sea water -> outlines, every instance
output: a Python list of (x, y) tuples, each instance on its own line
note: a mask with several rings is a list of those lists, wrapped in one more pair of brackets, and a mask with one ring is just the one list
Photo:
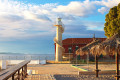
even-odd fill
[(12, 54), (0, 54), (0, 60), (55, 60), (55, 58), (54, 54), (20, 54), (14, 53)]

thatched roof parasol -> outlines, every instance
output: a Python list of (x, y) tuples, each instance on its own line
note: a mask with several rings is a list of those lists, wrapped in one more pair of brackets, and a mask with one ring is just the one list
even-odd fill
[(116, 34), (114, 35), (108, 39), (98, 45), (92, 47), (90, 50), (91, 53), (96, 56), (96, 64), (97, 62), (96, 67), (96, 76), (98, 76), (98, 72), (100, 71), (97, 71), (98, 67), (98, 63), (97, 58), (98, 60), (97, 55), (101, 55), (101, 54), (106, 55), (110, 54), (108, 55), (116, 55), (116, 77), (115, 75), (116, 79), (117, 80), (119, 80), (120, 76), (119, 78), (119, 60), (120, 48), (120, 44), (119, 46), (120, 42), (120, 35), (118, 34)]
[[(93, 39), (93, 41), (85, 46), (81, 48), (79, 48), (76, 52), (77, 55), (82, 55), (89, 54), (91, 47), (97, 45), (102, 42), (103, 41), (101, 41), (98, 39)], [(95, 56), (96, 66), (96, 71), (95, 69), (96, 73), (96, 77), (98, 77), (98, 71), (99, 73), (98, 64), (98, 58), (99, 57)]]
[(93, 46), (97, 45), (98, 44), (102, 42), (98, 39), (94, 39), (92, 42), (83, 47), (78, 49), (76, 52), (77, 55), (81, 55), (81, 56), (89, 53), (89, 49)]
[[(116, 34), (111, 37), (112, 38), (107, 39), (101, 43), (92, 47), (91, 46), (90, 52), (94, 55), (101, 55), (101, 54), (105, 55), (109, 54), (110, 55), (114, 55), (116, 50), (117, 44), (116, 39), (120, 38), (119, 35), (120, 37), (120, 35)], [(117, 47), (119, 48), (117, 48), (120, 53), (120, 46)]]

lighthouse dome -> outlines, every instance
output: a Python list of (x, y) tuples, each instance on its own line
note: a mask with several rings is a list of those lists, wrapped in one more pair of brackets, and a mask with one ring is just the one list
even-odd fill
[(56, 25), (62, 25), (62, 23), (61, 18), (57, 18), (56, 21)]

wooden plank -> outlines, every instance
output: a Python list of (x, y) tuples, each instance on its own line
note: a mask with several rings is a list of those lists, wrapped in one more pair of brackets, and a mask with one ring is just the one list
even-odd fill
[(20, 63), (19, 64), (12, 67), (1, 72), (0, 75), (0, 80), (5, 80), (12, 76), (13, 75), (19, 70), (31, 61), (29, 60), (25, 60), (27, 61), (24, 61)]

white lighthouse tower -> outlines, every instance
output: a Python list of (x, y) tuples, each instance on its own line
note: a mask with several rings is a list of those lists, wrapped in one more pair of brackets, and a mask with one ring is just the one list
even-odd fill
[(62, 61), (62, 53), (64, 53), (64, 48), (62, 46), (62, 33), (64, 32), (64, 28), (62, 22), (61, 23), (61, 18), (57, 18), (56, 24), (53, 26), (56, 26), (56, 38), (55, 36), (54, 41), (56, 44), (56, 51), (55, 60), (58, 61)]

